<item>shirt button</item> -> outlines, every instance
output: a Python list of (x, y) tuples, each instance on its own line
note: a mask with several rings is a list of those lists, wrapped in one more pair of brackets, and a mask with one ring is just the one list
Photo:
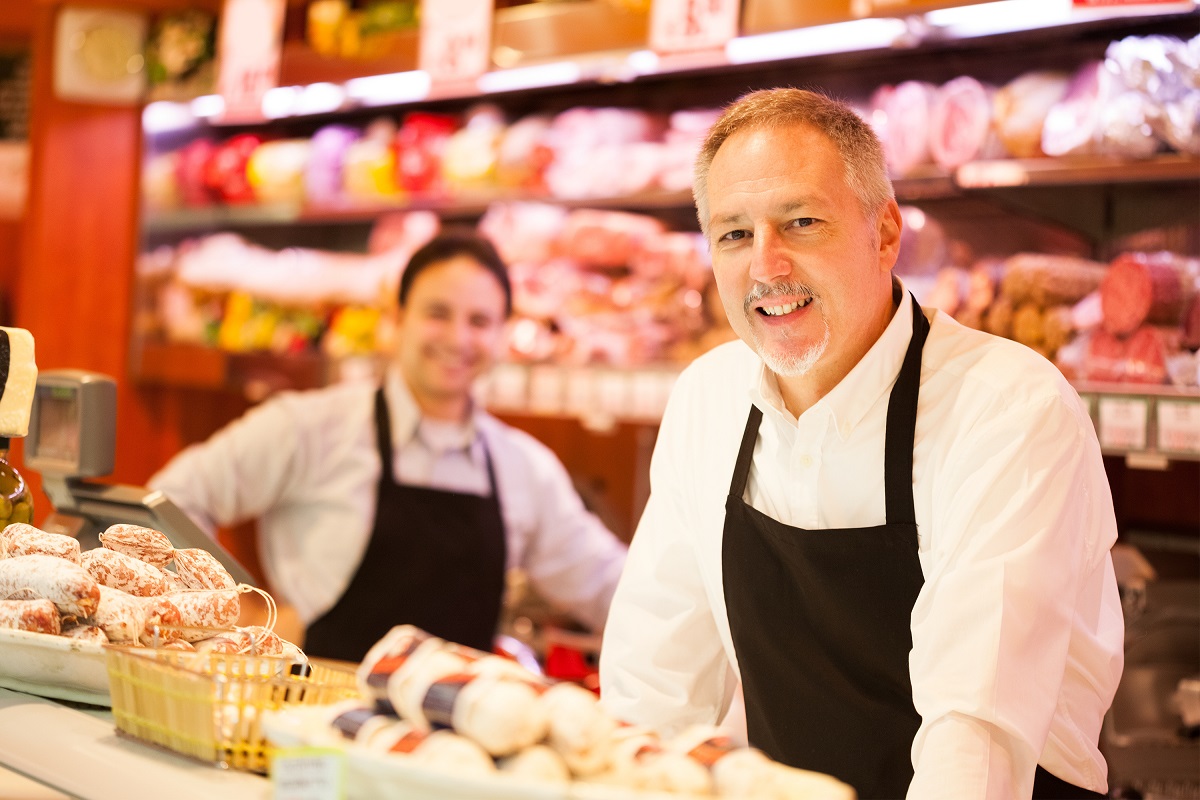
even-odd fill
[(812, 457), (808, 455), (805, 455), (800, 458), (800, 465), (804, 468), (810, 468), (813, 463)]

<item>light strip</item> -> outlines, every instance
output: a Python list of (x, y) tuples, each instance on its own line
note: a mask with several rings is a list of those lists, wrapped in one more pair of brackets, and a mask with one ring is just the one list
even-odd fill
[(429, 74), (421, 70), (414, 70), (405, 72), (355, 78), (346, 82), (344, 86), (347, 97), (363, 105), (376, 106), (422, 101), (428, 97), (431, 84)]
[(928, 24), (955, 38), (965, 38), (990, 35), (1064, 25), (1072, 21), (1073, 9), (1071, 0), (1002, 0), (995, 2), (934, 10), (926, 12), (925, 19)]
[(890, 47), (908, 31), (907, 25), (903, 20), (891, 18), (869, 18), (736, 38), (726, 43), (726, 56), (731, 63), (742, 64), (851, 51)]
[(269, 119), (276, 119), (293, 115), (294, 111), (302, 92), (301, 87), (295, 86), (277, 87), (267, 90), (263, 97), (261, 107), (263, 116)]
[(196, 122), (196, 118), (188, 104), (164, 101), (158, 101), (147, 104), (143, 109), (142, 120), (143, 129), (151, 134), (183, 129), (193, 126)]
[(582, 76), (582, 70), (578, 64), (568, 61), (563, 61), (525, 67), (500, 70), (486, 73), (477, 80), (477, 87), (481, 93), (493, 93), (570, 84), (579, 81)]
[(192, 114), (198, 118), (207, 118), (220, 116), (224, 112), (225, 106), (224, 98), (220, 95), (204, 95), (194, 98), (190, 103), (190, 109)]

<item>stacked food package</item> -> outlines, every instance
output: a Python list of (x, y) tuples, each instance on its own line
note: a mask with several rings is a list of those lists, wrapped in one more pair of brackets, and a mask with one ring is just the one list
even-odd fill
[(218, 653), (248, 653), (300, 658), (299, 648), (262, 626), (238, 627), (241, 589), (217, 559), (204, 549), (175, 549), (164, 533), (132, 524), (115, 524), (100, 535), (101, 546), (82, 552), (77, 538), (47, 532), (25, 523), (13, 523), (0, 531), (0, 599), (0, 627), (92, 642)]
[(325, 747), (337, 747), (446, 773), (447, 778), (468, 776), (573, 787), (570, 797), (587, 797), (585, 787), (610, 788), (619, 794), (597, 796), (637, 797), (639, 792), (656, 792), (683, 797), (729, 797), (744, 800), (831, 800), (854, 797), (853, 789), (829, 776), (780, 765), (753, 748), (736, 746), (716, 728), (697, 726), (669, 739), (613, 719), (599, 705), (595, 694), (573, 683), (549, 681), (513, 661), (442, 640), (410, 625), (393, 629), (370, 650), (357, 671), (361, 698), (322, 708), (289, 709), (265, 723), (269, 737)]

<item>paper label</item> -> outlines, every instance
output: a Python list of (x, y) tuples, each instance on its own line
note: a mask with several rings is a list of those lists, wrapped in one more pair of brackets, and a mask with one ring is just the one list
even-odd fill
[(1200, 402), (1191, 402), (1160, 399), (1157, 403), (1157, 447), (1160, 451), (1193, 454), (1200, 454)]
[(490, 0), (425, 0), (421, 5), (419, 68), (428, 73), (434, 82), (453, 82), (474, 79), (488, 71), (490, 64), (493, 4)]
[(223, 121), (259, 121), (263, 120), (262, 101), (267, 91), (277, 86), (279, 71), (286, 0), (225, 0), (219, 35), (219, 66), (217, 89), (224, 101)]
[(1099, 438), (1101, 447), (1122, 450), (1145, 450), (1147, 443), (1146, 429), (1148, 418), (1148, 401), (1142, 398), (1101, 397), (1099, 401)]
[(737, 35), (740, 6), (740, 0), (653, 0), (651, 11), (649, 42), (652, 49), (659, 52), (679, 52), (720, 48)]
[(280, 749), (271, 763), (271, 776), (274, 800), (343, 800), (345, 796), (345, 753), (339, 750), (330, 748), (298, 747)]

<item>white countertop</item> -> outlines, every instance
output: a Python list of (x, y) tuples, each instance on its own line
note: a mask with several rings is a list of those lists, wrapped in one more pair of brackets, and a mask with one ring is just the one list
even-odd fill
[(211, 766), (117, 735), (108, 710), (68, 706), (48, 699), (0, 688), (0, 765), (60, 792), (87, 800), (127, 800), (138, 797), (169, 797), (173, 800), (270, 800), (272, 789), (270, 781), (263, 776)]

